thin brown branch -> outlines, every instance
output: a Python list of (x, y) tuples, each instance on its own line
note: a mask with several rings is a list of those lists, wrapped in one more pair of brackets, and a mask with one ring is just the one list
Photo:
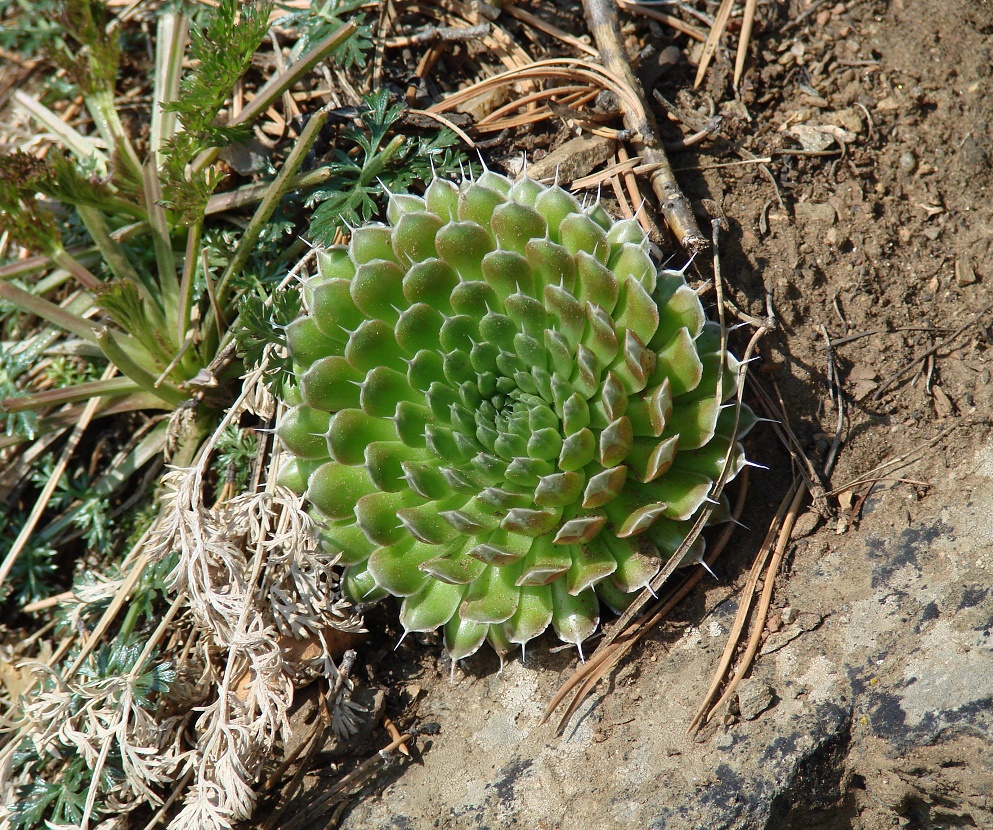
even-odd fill
[(729, 668), (752, 607), (752, 600), (760, 577), (767, 564), (770, 555), (773, 549), (777, 535), (791, 503), (796, 495), (796, 484), (794, 484), (781, 503), (778, 513), (770, 525), (766, 536), (754, 560), (745, 585), (742, 590), (738, 610), (723, 653), (708, 690), (687, 731), (692, 732), (701, 722), (706, 720), (713, 708), (711, 705)]
[(589, 28), (598, 46), (604, 66), (627, 86), (639, 103), (637, 110), (629, 108), (622, 99), (621, 103), (625, 126), (637, 135), (633, 142), (636, 154), (641, 155), (647, 164), (659, 165), (651, 174), (651, 183), (666, 222), (679, 244), (691, 255), (706, 249), (710, 243), (700, 230), (689, 202), (679, 186), (659, 136), (654, 116), (647, 105), (643, 89), (634, 74), (624, 49), (614, 0), (584, 0), (583, 4)]
[(813, 505), (818, 514), (826, 519), (833, 515), (827, 500), (828, 495), (822, 483), (819, 472), (804, 452), (800, 442), (786, 420), (783, 412), (760, 383), (750, 376), (748, 379), (751, 390), (756, 396), (764, 412), (771, 422), (774, 430), (804, 475), (806, 485), (811, 494)]
[(573, 698), (560, 720), (558, 727), (560, 731), (597, 684), (630, 652), (640, 639), (655, 629), (660, 622), (695, 588), (723, 552), (743, 512), (748, 488), (748, 471), (746, 467), (739, 477), (739, 489), (735, 505), (732, 511), (734, 522), (725, 527), (720, 536), (704, 557), (704, 562), (697, 565), (681, 583), (662, 596), (649, 608), (644, 616), (628, 626), (614, 642), (604, 648), (599, 648), (561, 687), (546, 707), (541, 722), (547, 721), (553, 711), (572, 693)]
[(688, 23), (677, 17), (630, 0), (617, 0), (619, 7), (626, 11), (640, 14), (660, 22), (700, 42), (706, 42), (707, 34), (703, 29)]
[(374, 755), (364, 761), (360, 765), (337, 781), (334, 785), (307, 804), (307, 809), (282, 825), (282, 830), (294, 830), (299, 827), (312, 825), (315, 819), (323, 815), (350, 792), (354, 792), (364, 784), (389, 761), (391, 755), (401, 747), (409, 745), (417, 736), (413, 733), (400, 735)]
[(598, 51), (554, 25), (527, 11), (511, 3), (506, 3), (502, 10), (511, 16), (548, 34), (573, 48), (586, 53), (595, 58), (599, 58)]
[(414, 35), (389, 38), (384, 41), (384, 48), (398, 48), (416, 45), (432, 45), (438, 43), (446, 43), (465, 42), (483, 38), (489, 34), (492, 27), (488, 22), (474, 26), (429, 26)]
[(694, 82), (694, 89), (699, 87), (713, 57), (730, 18), (734, 0), (723, 0), (717, 13), (702, 54)]
[(757, 8), (757, 0), (746, 0), (737, 50), (733, 84), (737, 87), (743, 73), (756, 12)]
[(885, 472), (893, 472), (918, 461), (925, 452), (939, 443), (954, 430), (967, 424), (960, 422), (955, 422), (949, 426), (923, 446), (918, 446), (894, 459), (883, 462), (871, 470), (840, 486), (826, 493), (827, 496), (835, 496), (843, 492), (850, 490), (879, 479), (880, 475)]

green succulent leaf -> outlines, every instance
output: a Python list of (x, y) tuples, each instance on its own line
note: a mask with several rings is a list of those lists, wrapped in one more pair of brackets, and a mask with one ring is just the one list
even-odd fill
[[(721, 351), (721, 328), (707, 322), (699, 299), (677, 271), (659, 270), (649, 256), (647, 238), (635, 221), (612, 222), (599, 204), (585, 209), (565, 190), (488, 173), (459, 183), (433, 179), (422, 196), (392, 195), (385, 223), (355, 228), (349, 242), (319, 252), (319, 273), (303, 289), (306, 313), (286, 327), (286, 346), (299, 373), (301, 402), (293, 400), (277, 431), (292, 459), (282, 479), (307, 496), (326, 529), (325, 542), (345, 566), (344, 586), (356, 602), (392, 595), (402, 598), (401, 623), (408, 632), (442, 629), (452, 658), (466, 658), (487, 641), (502, 653), (514, 644), (523, 646), (551, 626), (562, 640), (580, 646), (600, 625), (600, 601), (618, 613), (652, 580), (718, 494), (717, 482), (740, 471), (746, 460), (739, 439), (755, 420), (746, 407), (740, 414), (738, 435), (724, 402), (737, 392), (737, 360)], [(359, 143), (366, 155), (378, 153), (396, 111), (382, 97), (370, 104), (374, 127)], [(713, 516), (726, 519), (726, 505), (718, 501)], [(688, 556), (701, 557), (704, 543), (696, 541)]]

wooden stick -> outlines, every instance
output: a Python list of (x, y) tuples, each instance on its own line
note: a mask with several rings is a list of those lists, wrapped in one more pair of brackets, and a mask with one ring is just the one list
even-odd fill
[(583, 4), (588, 24), (598, 46), (603, 64), (611, 72), (624, 82), (641, 104), (637, 113), (621, 101), (625, 126), (637, 135), (633, 142), (636, 155), (641, 155), (646, 163), (659, 166), (651, 173), (651, 182), (666, 222), (678, 242), (691, 256), (704, 250), (710, 245), (708, 239), (701, 233), (688, 199), (681, 191), (659, 137), (654, 116), (648, 107), (642, 87), (632, 70), (624, 49), (614, 0), (584, 0)]

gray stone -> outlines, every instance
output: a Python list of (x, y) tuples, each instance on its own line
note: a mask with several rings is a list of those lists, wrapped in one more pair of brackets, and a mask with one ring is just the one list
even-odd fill
[(739, 596), (732, 585), (710, 585), (690, 627), (671, 626), (648, 640), (557, 734), (553, 724), (539, 725), (542, 709), (571, 670), (572, 655), (548, 652), (548, 640), (529, 648), (527, 661), (513, 660), (497, 675), (492, 656), (473, 657), (451, 683), (441, 678), (425, 685), (419, 716), (441, 724), (441, 733), (424, 741), (422, 762), (392, 774), (382, 794), (356, 802), (342, 822), (348, 830), (387, 828), (611, 828), (773, 830), (825, 827), (864, 830), (900, 826), (926, 828), (969, 826), (993, 830), (993, 647), (993, 447), (946, 470), (938, 462), (919, 473), (934, 484), (908, 525), (905, 498), (895, 490), (866, 502), (860, 527), (840, 537), (826, 527), (802, 544), (775, 599), (791, 622), (776, 634), (782, 641), (758, 658), (748, 683), (776, 690), (775, 705), (754, 720), (717, 717), (700, 734), (685, 732), (723, 649)]

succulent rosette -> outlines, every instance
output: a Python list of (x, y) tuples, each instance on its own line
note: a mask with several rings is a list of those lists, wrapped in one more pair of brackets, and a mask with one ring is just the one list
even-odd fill
[[(566, 190), (489, 173), (461, 184), (435, 179), (422, 196), (392, 195), (387, 223), (355, 228), (348, 243), (318, 253), (319, 273), (306, 286), (307, 313), (289, 326), (286, 337), (299, 374), (299, 396), (276, 430), (291, 457), (281, 480), (306, 496), (324, 527), (324, 544), (341, 555), (346, 593), (355, 601), (401, 597), (400, 621), (406, 631), (427, 632), (442, 628), (453, 660), (471, 655), (487, 640), (500, 652), (538, 637), (550, 624), (563, 641), (579, 645), (598, 628), (601, 603), (620, 612), (682, 543), (695, 517), (708, 501), (726, 462), (733, 477), (746, 461), (738, 440), (755, 418), (743, 408), (735, 432), (736, 359), (721, 351), (720, 327), (706, 319), (699, 298), (679, 273), (656, 268), (645, 235), (635, 220), (613, 221), (598, 203), (586, 209)], [(718, 501), (713, 518), (727, 519), (726, 503)], [(702, 540), (688, 554), (699, 558)]]

